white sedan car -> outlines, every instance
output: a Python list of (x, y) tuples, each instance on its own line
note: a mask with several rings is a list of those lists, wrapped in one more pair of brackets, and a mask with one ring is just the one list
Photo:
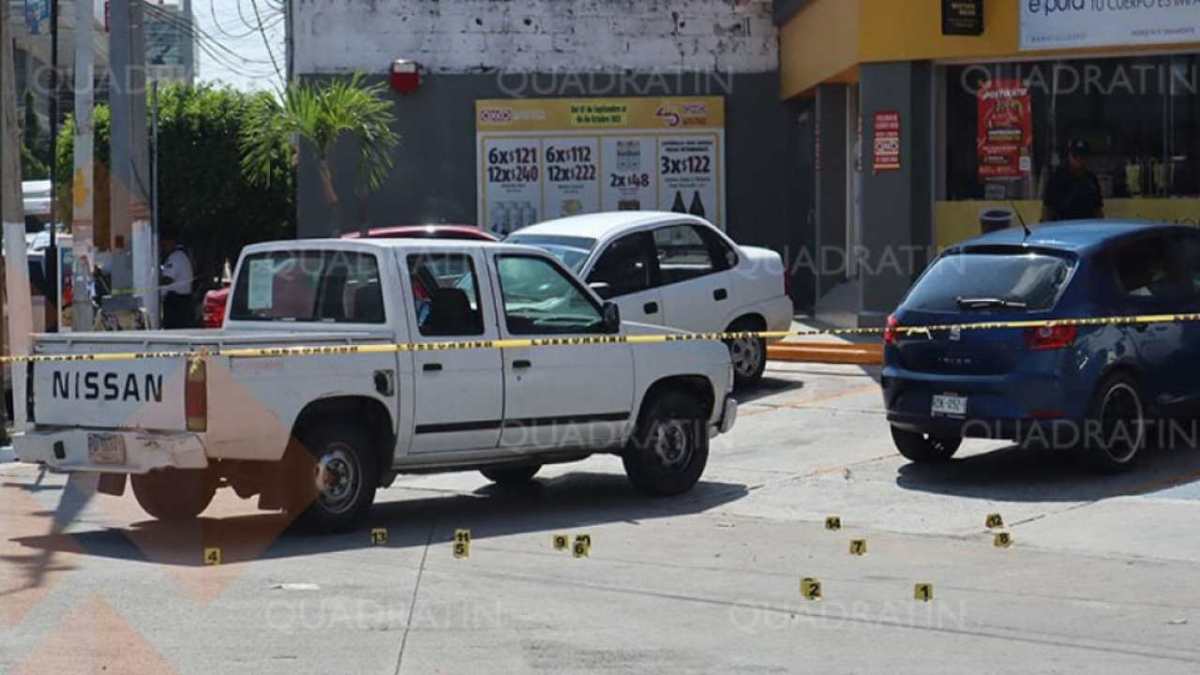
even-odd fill
[[(738, 245), (703, 218), (678, 213), (626, 211), (575, 216), (534, 224), (510, 235), (506, 241), (540, 247), (550, 252), (587, 282), (602, 297), (617, 303), (625, 320), (668, 326), (694, 332), (760, 330), (788, 331), (793, 315), (793, 304), (787, 293), (784, 265), (779, 254), (767, 249)], [(766, 340), (754, 338), (729, 341), (738, 386), (753, 383), (762, 377), (766, 360)]]

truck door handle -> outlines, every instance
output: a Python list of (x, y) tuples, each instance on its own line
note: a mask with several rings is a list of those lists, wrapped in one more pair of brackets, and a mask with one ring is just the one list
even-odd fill
[(529, 360), (515, 360), (512, 365), (514, 369), (526, 369), (531, 367), (532, 365)]
[(649, 302), (643, 305), (644, 314), (655, 314), (659, 312), (659, 307), (657, 302)]
[(713, 296), (716, 301), (721, 301), (725, 300), (728, 296), (727, 289), (721, 288), (717, 289), (713, 292)]
[(443, 365), (439, 363), (427, 363), (423, 365), (423, 371), (428, 372), (437, 372), (443, 370)]

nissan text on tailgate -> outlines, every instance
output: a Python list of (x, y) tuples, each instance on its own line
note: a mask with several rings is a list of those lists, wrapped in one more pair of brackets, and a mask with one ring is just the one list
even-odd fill
[[(417, 240), (312, 240), (258, 244), (245, 249), (237, 267), (223, 329), (36, 335), (34, 353), (82, 358), (33, 362), (28, 395), (29, 426), (16, 440), (17, 457), (65, 472), (99, 473), (99, 491), (122, 495), (128, 475), (135, 498), (149, 514), (163, 520), (193, 519), (207, 507), (218, 488), (230, 487), (242, 498), (257, 497), (259, 508), (291, 511), (314, 530), (343, 531), (361, 524), (377, 492), (401, 473), (477, 470), (504, 486), (529, 482), (543, 464), (577, 461), (597, 452), (620, 455), (632, 485), (650, 495), (675, 495), (691, 489), (705, 469), (710, 437), (732, 427), (737, 411), (729, 353), (720, 342), (684, 341), (629, 345), (618, 337), (666, 331), (621, 321), (616, 306), (602, 302), (551, 256), (534, 248), (483, 242)], [(595, 345), (494, 347), (493, 340), (600, 338)], [(141, 354), (113, 361), (83, 357), (104, 353)], [(317, 348), (304, 355), (279, 353), (292, 346)]]

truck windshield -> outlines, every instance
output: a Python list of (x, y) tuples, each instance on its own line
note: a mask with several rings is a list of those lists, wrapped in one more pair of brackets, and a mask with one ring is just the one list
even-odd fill
[(385, 322), (385, 316), (377, 261), (374, 255), (343, 251), (273, 251), (248, 255), (243, 261), (236, 280), (230, 313), (231, 320), (252, 321), (359, 323), (379, 324)]
[(945, 312), (997, 310), (1035, 311), (1052, 308), (1069, 279), (1075, 263), (1070, 259), (1054, 255), (1034, 253), (968, 253), (950, 254), (939, 258), (915, 285), (904, 303), (905, 308), (924, 311)]

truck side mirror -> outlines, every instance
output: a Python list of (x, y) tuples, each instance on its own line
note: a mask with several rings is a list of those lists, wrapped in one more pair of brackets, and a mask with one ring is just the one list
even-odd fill
[(605, 333), (616, 334), (620, 332), (620, 327), (621, 323), (619, 306), (612, 302), (606, 302), (603, 306), (603, 310), (602, 327)]

